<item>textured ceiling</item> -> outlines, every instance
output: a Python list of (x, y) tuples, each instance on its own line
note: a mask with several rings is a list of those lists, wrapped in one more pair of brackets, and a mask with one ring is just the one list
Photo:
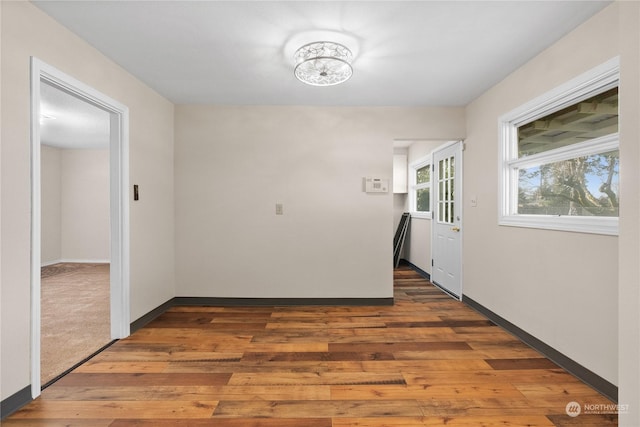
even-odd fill
[(42, 144), (64, 149), (79, 148), (106, 149), (109, 145), (110, 117), (109, 113), (54, 86), (42, 81), (41, 85), (40, 124), (40, 138)]

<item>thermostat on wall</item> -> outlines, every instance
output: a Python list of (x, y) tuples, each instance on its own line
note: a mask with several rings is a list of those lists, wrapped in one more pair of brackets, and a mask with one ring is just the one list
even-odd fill
[(388, 192), (388, 180), (377, 178), (371, 178), (367, 177), (365, 180), (365, 192), (370, 193), (384, 193)]

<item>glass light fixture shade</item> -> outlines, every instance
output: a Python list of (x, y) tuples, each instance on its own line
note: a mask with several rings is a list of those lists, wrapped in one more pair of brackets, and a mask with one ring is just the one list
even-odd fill
[(322, 41), (323, 42), (315, 42), (304, 45), (295, 52), (294, 57), (296, 64), (294, 73), (297, 78), (304, 83), (315, 86), (327, 86), (336, 85), (344, 82), (352, 76), (353, 72), (351, 65), (353, 54), (348, 48), (339, 43)]

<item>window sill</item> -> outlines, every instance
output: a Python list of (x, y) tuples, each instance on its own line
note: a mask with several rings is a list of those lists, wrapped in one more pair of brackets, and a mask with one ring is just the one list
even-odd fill
[(582, 217), (560, 216), (524, 215), (512, 215), (510, 216), (504, 216), (499, 219), (499, 226), (509, 226), (571, 232), (618, 236), (618, 218), (604, 217)]
[(410, 212), (411, 218), (423, 219), (427, 219), (431, 220), (431, 212)]

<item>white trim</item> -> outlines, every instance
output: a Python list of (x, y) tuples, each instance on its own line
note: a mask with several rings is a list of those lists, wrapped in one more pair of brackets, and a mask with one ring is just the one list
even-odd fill
[(548, 92), (498, 118), (499, 148), (498, 225), (611, 235), (618, 235), (618, 217), (600, 217), (528, 215), (517, 214), (518, 186), (518, 174), (513, 172), (518, 169), (616, 150), (619, 145), (619, 137), (617, 133), (521, 158), (518, 158), (517, 131), (518, 127), (619, 85), (620, 71), (620, 57), (615, 57)]
[(509, 168), (514, 169), (520, 169), (538, 166), (544, 164), (559, 162), (576, 158), (618, 150), (619, 144), (619, 133), (614, 133), (582, 142), (562, 147), (533, 155), (506, 161)]
[(57, 259), (59, 260), (47, 261), (41, 263), (41, 267), (44, 267), (61, 263), (70, 263), (85, 264), (83, 263), (90, 264), (109, 264), (111, 260), (107, 259)]
[(412, 218), (431, 219), (432, 216), (431, 211), (431, 205), (429, 211), (416, 211), (416, 190), (424, 188), (430, 188), (430, 196), (432, 193), (431, 177), (428, 184), (422, 184), (420, 185), (416, 184), (416, 174), (417, 170), (425, 166), (432, 165), (432, 152), (428, 155), (420, 158), (410, 164), (408, 170), (409, 180), (408, 184), (409, 202), (409, 210)]
[(31, 394), (34, 399), (40, 395), (41, 389), (40, 347), (41, 333), (40, 327), (41, 319), (41, 310), (40, 306), (41, 296), (41, 274), (40, 270), (41, 258), (41, 174), (40, 168), (41, 162), (40, 126), (39, 122), (40, 112), (40, 95), (41, 91), (40, 76), (40, 62), (31, 57), (31, 124), (31, 246), (31, 301), (30, 305), (31, 315)]
[(110, 113), (111, 122), (110, 143), (110, 202), (111, 232), (110, 292), (111, 298), (111, 337), (115, 339), (128, 336), (130, 331), (129, 218), (129, 199), (128, 194), (129, 172), (128, 158), (129, 146), (129, 111), (127, 107), (70, 76), (32, 56), (31, 59), (31, 201), (32, 205), (31, 222), (31, 394), (34, 399), (40, 395), (40, 333), (41, 311), (40, 303), (41, 291), (40, 271), (41, 265), (41, 215), (40, 126), (39, 122), (41, 85), (42, 79)]
[(460, 152), (464, 151), (464, 139), (458, 139), (454, 140), (448, 141), (439, 146), (434, 149), (430, 155), (433, 158), (434, 153), (442, 150), (456, 144), (460, 144)]
[(411, 163), (411, 166), (417, 169), (427, 164), (431, 164), (432, 160), (432, 153), (415, 160)]
[(430, 210), (427, 214), (427, 212), (416, 211), (414, 212), (410, 212), (412, 220), (414, 218), (420, 219), (431, 220), (432, 218), (432, 214)]
[(553, 230), (608, 235), (618, 236), (618, 217), (606, 217), (564, 216), (542, 215), (526, 215), (520, 214), (516, 215), (504, 216), (501, 220), (500, 225)]
[(431, 211), (427, 212), (419, 211), (411, 211), (410, 213), (412, 218), (431, 220), (432, 219), (432, 215)]
[(500, 123), (510, 123), (517, 127), (576, 103), (581, 99), (585, 99), (617, 86), (619, 81), (620, 57), (615, 57), (584, 73), (511, 111), (500, 117)]

